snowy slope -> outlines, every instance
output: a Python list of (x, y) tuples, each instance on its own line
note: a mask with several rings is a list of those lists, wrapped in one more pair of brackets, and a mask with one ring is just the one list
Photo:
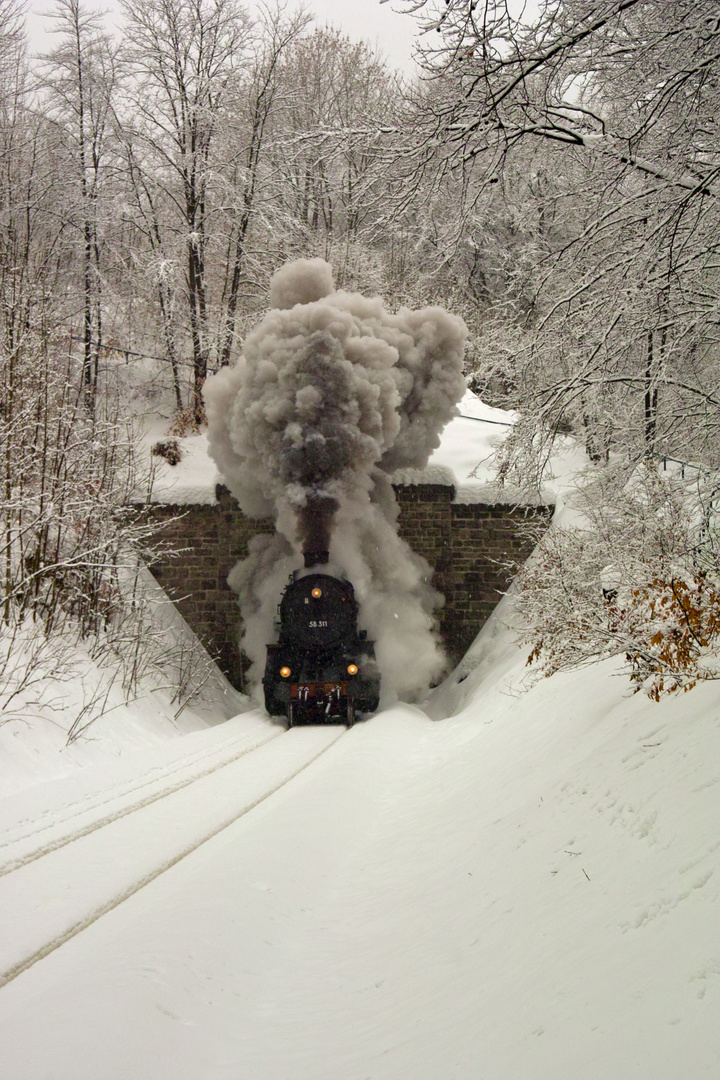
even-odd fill
[[(659, 705), (629, 693), (611, 664), (542, 681), (519, 697), (525, 654), (506, 648), (480, 677), (470, 676), (454, 693), (467, 695), (456, 715), (436, 723), (411, 706), (399, 706), (337, 737), (309, 766), (296, 740), (298, 775), (242, 814), (267, 776), (260, 749), (249, 753), (230, 802), (242, 813), (238, 819), (0, 990), (0, 1071), (16, 1080), (139, 1080), (249, 1077), (253, 1080), (681, 1080), (717, 1080), (720, 1055), (719, 825), (720, 695), (712, 683)], [(138, 860), (164, 862), (174, 848), (173, 812), (145, 838), (141, 809), (137, 811)], [(117, 849), (108, 842), (106, 877), (112, 878)], [(72, 885), (58, 873), (53, 884), (61, 895)], [(268, 747), (288, 745), (292, 732), (275, 737)], [(210, 788), (203, 817), (216, 813)], [(249, 713), (229, 728), (235, 738)]]
[[(172, 750), (160, 750), (169, 740), (217, 725), (252, 707), (249, 701), (226, 681), (177, 609), (147, 571), (141, 578), (146, 597), (153, 603), (152, 637), (161, 644), (163, 665), (153, 664), (136, 687), (136, 696), (129, 699), (113, 666), (92, 656), (90, 647), (70, 636), (63, 640), (59, 662), (51, 642), (41, 668), (32, 673), (27, 685), (0, 712), (0, 825), (3, 819), (2, 798), (37, 784), (47, 785), (79, 770), (84, 774), (72, 782), (90, 799), (95, 784), (112, 786), (126, 778), (131, 784), (141, 761), (153, 761), (152, 747), (158, 748), (160, 768), (175, 756)], [(70, 728), (84, 709), (85, 729), (80, 737), (68, 740)], [(84, 769), (100, 765), (96, 781), (91, 780)], [(180, 756), (193, 755), (188, 744)], [(16, 650), (16, 660), (22, 660), (22, 648)]]

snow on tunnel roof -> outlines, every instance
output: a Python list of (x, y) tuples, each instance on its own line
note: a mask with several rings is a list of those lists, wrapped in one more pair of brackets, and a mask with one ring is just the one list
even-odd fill
[[(468, 389), (459, 404), (459, 414), (444, 429), (439, 447), (431, 456), (425, 469), (399, 469), (392, 476), (393, 483), (400, 485), (438, 485), (454, 488), (453, 502), (461, 504), (476, 503), (517, 503), (521, 496), (512, 488), (498, 488), (496, 483), (495, 454), (515, 420), (516, 414), (487, 405)], [(181, 446), (183, 457), (178, 465), (170, 466), (161, 458), (152, 458), (158, 464), (151, 497), (151, 502), (169, 505), (196, 505), (216, 503), (216, 487), (224, 480), (208, 453), (207, 436), (202, 433), (177, 440)], [(167, 437), (155, 428), (146, 434), (148, 449), (158, 440)], [(553, 503), (555, 493), (549, 490), (537, 502)], [(528, 503), (526, 495), (521, 501)]]

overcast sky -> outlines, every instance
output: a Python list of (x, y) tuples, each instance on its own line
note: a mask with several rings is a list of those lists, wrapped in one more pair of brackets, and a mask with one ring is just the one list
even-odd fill
[[(399, 14), (392, 10), (392, 1), (382, 4), (377, 0), (306, 0), (305, 7), (316, 15), (318, 23), (322, 25), (329, 23), (343, 29), (352, 39), (364, 39), (377, 46), (393, 66), (409, 71), (412, 67), (411, 57), (415, 23), (411, 16)], [(42, 51), (48, 47), (48, 40), (43, 29), (49, 22), (40, 14), (53, 9), (52, 0), (30, 0), (27, 6), (28, 28), (34, 50)], [(100, 2), (85, 0), (85, 5), (89, 10), (96, 9), (112, 12), (119, 10), (119, 0), (107, 0)], [(246, 0), (247, 7), (251, 9), (255, 7), (253, 0)]]

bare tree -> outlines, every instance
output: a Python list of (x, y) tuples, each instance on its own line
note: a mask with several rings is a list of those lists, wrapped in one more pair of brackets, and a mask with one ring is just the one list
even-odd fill
[(276, 259), (301, 254), (318, 255), (332, 262), (339, 285), (393, 293), (390, 250), (399, 243), (401, 223), (396, 213), (398, 187), (397, 127), (402, 98), (401, 80), (368, 43), (354, 42), (335, 29), (319, 28), (301, 37), (287, 54), (282, 65), (280, 106), (277, 110), (272, 151), (274, 198), (266, 213), (273, 228)]
[[(61, 126), (59, 112), (48, 118), (47, 98), (38, 109), (34, 81), (29, 77), (24, 38), (19, 31), (19, 9), (0, 14), (0, 709), (36, 688), (68, 676), (72, 641), (82, 639), (88, 646), (126, 654), (128, 637), (135, 647), (142, 629), (137, 617), (140, 604), (133, 580), (140, 572), (139, 551), (151, 532), (131, 503), (141, 479), (137, 466), (131, 421), (121, 413), (121, 401), (104, 387), (88, 412), (85, 355), (76, 358), (68, 332), (70, 317), (84, 302), (83, 273), (78, 274), (77, 226), (88, 206), (77, 196), (82, 186), (64, 183), (77, 131), (77, 112), (69, 108)], [(133, 678), (122, 673), (121, 681), (129, 685)]]
[(227, 271), (222, 300), (222, 317), (218, 347), (218, 359), (221, 366), (229, 364), (235, 333), (239, 298), (246, 264), (249, 231), (255, 212), (268, 140), (272, 132), (271, 116), (278, 107), (279, 75), (286, 54), (307, 27), (310, 18), (301, 11), (287, 15), (282, 7), (265, 11), (255, 37), (250, 71), (238, 109), (240, 120), (227, 116), (225, 133), (230, 166), (226, 174), (226, 188), (229, 202)]
[(59, 142), (67, 156), (71, 180), (77, 185), (77, 199), (68, 194), (69, 223), (82, 235), (82, 294), (83, 384), (86, 405), (91, 413), (96, 403), (99, 358), (103, 337), (101, 244), (99, 229), (100, 195), (116, 81), (116, 48), (96, 13), (87, 11), (79, 0), (56, 0), (52, 30), (60, 37), (60, 43), (44, 61), (43, 107), (55, 122)]
[(173, 232), (185, 250), (185, 284), (194, 369), (192, 408), (196, 423), (203, 419), (202, 387), (208, 371), (209, 341), (206, 255), (208, 239), (209, 191), (214, 166), (212, 155), (219, 117), (236, 89), (239, 70), (245, 58), (251, 28), (245, 11), (233, 0), (152, 0), (148, 3), (125, 0), (126, 55), (133, 76), (132, 113), (125, 121), (134, 128), (137, 167), (145, 172), (147, 190), (153, 187), (164, 196), (166, 219), (162, 224)]
[[(436, 266), (472, 268), (476, 284), (473, 351), (476, 385), (520, 411), (500, 456), (501, 477), (534, 487), (541, 483), (559, 435), (574, 432), (584, 440), (591, 465), (580, 495), (583, 527), (553, 530), (522, 578), (522, 604), (531, 622), (534, 653), (549, 671), (620, 652), (627, 654), (636, 686), (646, 682), (652, 695), (705, 678), (703, 661), (717, 649), (720, 573), (717, 546), (707, 542), (720, 475), (719, 349), (720, 155), (715, 123), (720, 99), (720, 15), (712, 2), (663, 4), (654, 0), (550, 0), (538, 8), (489, 0), (406, 0), (422, 27), (424, 82), (415, 95), (416, 135), (404, 149), (416, 177), (412, 195), (430, 181), (458, 194), (438, 246)], [(622, 597), (611, 605), (603, 593), (601, 571), (610, 558), (621, 565)], [(676, 471), (695, 477), (696, 493), (670, 480), (662, 465), (674, 456)]]
[(511, 290), (484, 314), (486, 345), (480, 345), (480, 367), (497, 367), (498, 344), (506, 357), (503, 374), (525, 416), (508, 445), (508, 465), (519, 462), (512, 448), (523, 448), (525, 463), (542, 461), (555, 430), (570, 427), (584, 431), (591, 455), (602, 459), (610, 445), (626, 444), (632, 454), (693, 456), (715, 468), (718, 429), (714, 373), (717, 345), (718, 170), (720, 154), (713, 128), (720, 92), (719, 25), (715, 4), (679, 2), (670, 6), (647, 0), (560, 0), (545, 5), (532, 17), (503, 3), (450, 0), (448, 4), (408, 3), (426, 27), (425, 68), (429, 86), (418, 104), (419, 139), (414, 149), (416, 163), (462, 179), (465, 213), (487, 202), (492, 187), (501, 192), (522, 167), (545, 177), (545, 205), (564, 218), (564, 228), (551, 235), (539, 220), (528, 255), (532, 271), (521, 307), (513, 309)]
[(181, 377), (181, 361), (178, 343), (178, 308), (180, 304), (176, 253), (175, 248), (166, 228), (162, 188), (155, 183), (151, 174), (144, 166), (141, 152), (140, 157), (131, 132), (118, 125), (119, 136), (122, 143), (126, 182), (130, 197), (124, 211), (125, 221), (141, 239), (138, 251), (131, 241), (127, 244), (123, 260), (132, 276), (150, 277), (160, 316), (162, 340), (165, 355), (171, 366), (173, 390), (176, 412), (182, 414), (184, 407)]
[(336, 29), (317, 29), (296, 44), (283, 70), (287, 101), (283, 122), (286, 141), (297, 149), (278, 165), (284, 169), (293, 214), (309, 233), (319, 232), (356, 235), (364, 222), (378, 218), (379, 178), (376, 166), (382, 144), (379, 134), (390, 124), (398, 110), (400, 86), (397, 76), (389, 70), (377, 52), (364, 42), (353, 42)]

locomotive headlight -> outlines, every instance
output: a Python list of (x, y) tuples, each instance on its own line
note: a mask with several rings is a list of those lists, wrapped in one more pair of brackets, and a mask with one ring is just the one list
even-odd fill
[(291, 669), (287, 666), (283, 666), (280, 670), (280, 675), (284, 678), (289, 677), (291, 673)]
[(314, 589), (313, 587), (311, 594), (313, 598), (320, 598), (322, 595), (322, 591), (319, 587), (315, 587)]
[(358, 666), (353, 663), (348, 665), (347, 671), (349, 675), (356, 675), (358, 672)]

